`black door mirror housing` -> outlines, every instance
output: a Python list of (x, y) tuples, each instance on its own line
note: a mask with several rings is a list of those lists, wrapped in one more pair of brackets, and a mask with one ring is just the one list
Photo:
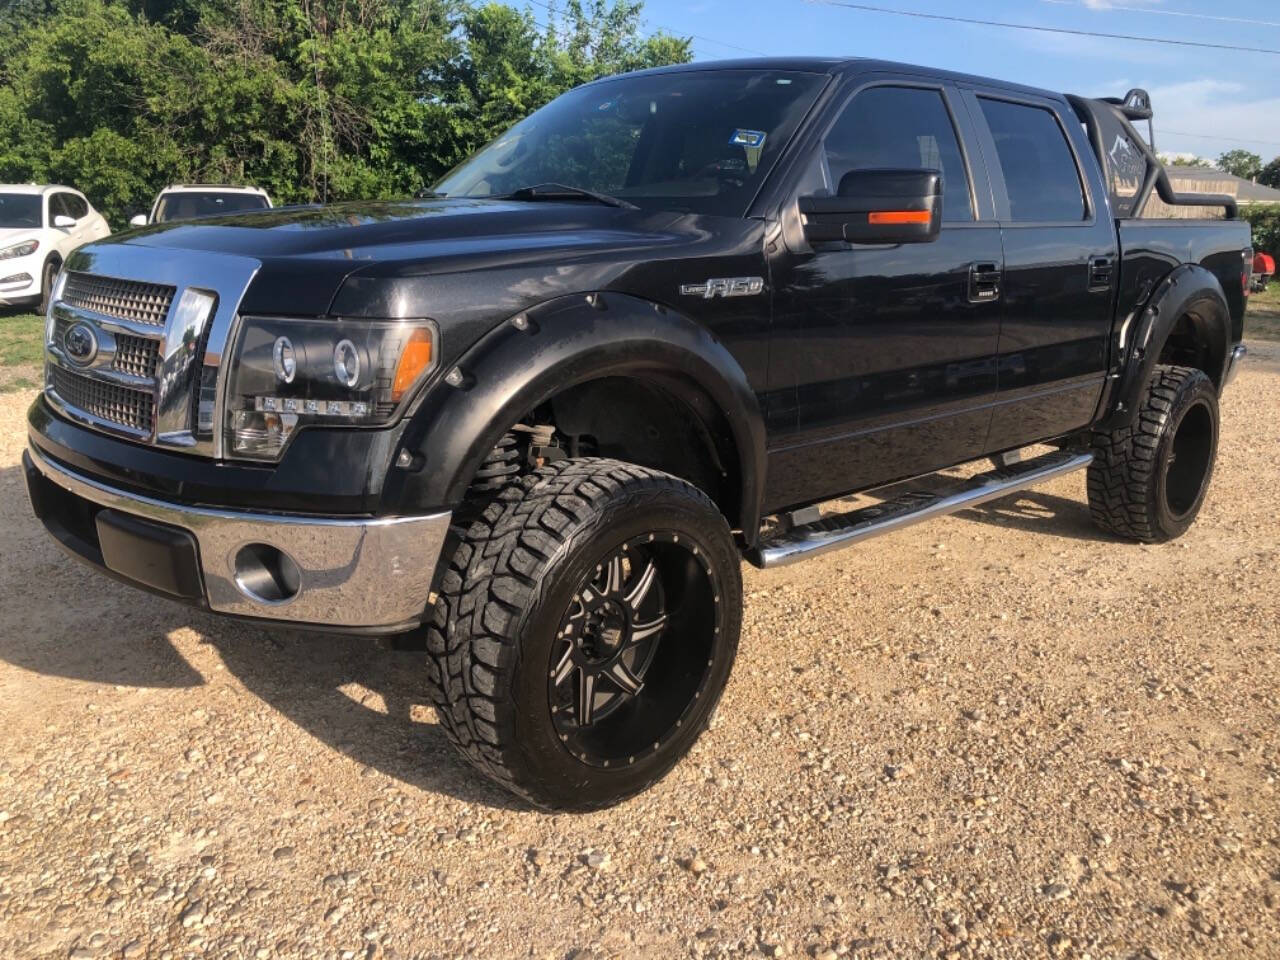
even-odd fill
[(806, 238), (812, 242), (839, 241), (860, 244), (886, 244), (927, 243), (936, 240), (940, 230), (942, 205), (942, 178), (939, 171), (926, 169), (866, 169), (850, 171), (842, 177), (836, 196), (808, 196), (798, 199)]

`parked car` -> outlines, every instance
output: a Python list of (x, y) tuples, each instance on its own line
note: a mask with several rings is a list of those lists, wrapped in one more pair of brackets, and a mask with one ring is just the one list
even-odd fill
[[(1207, 493), (1219, 439), (1219, 396), (1240, 366), (1251, 238), (1232, 197), (1177, 195), (1133, 123), (1152, 115), (1145, 93), (1099, 101), (923, 68), (864, 60), (782, 59), (677, 66), (601, 80), (565, 93), (434, 184), (432, 198), (293, 211), (200, 230), (157, 231), (95, 244), (73, 257), (50, 313), (47, 388), (31, 407), (25, 469), (34, 511), (70, 553), (124, 581), (232, 618), (347, 633), (407, 635), (425, 646), (430, 672), (422, 680), (448, 735), (475, 768), (536, 805), (574, 810), (601, 807), (643, 790), (670, 770), (706, 728), (731, 672), (742, 618), (741, 558), (767, 568), (814, 556), (1083, 469), (1094, 522), (1114, 537), (1157, 543), (1183, 534)], [(1153, 191), (1169, 204), (1222, 205), (1228, 220), (1141, 220)], [(818, 516), (812, 504), (879, 489), (876, 507)], [(959, 485), (934, 473), (985, 456), (997, 466)], [(928, 477), (905, 495), (885, 486), (908, 477)], [(1024, 449), (1044, 442), (1056, 449), (1022, 460)]]
[(1264, 292), (1275, 273), (1275, 260), (1272, 255), (1259, 251), (1254, 258), (1252, 270), (1252, 282), (1251, 289), (1255, 292)]
[(170, 185), (157, 195), (149, 214), (137, 214), (130, 219), (130, 226), (136, 227), (152, 224), (269, 209), (273, 206), (266, 191), (258, 187), (223, 185)]
[(84, 243), (108, 236), (112, 232), (105, 218), (95, 210), (83, 194), (70, 188), (56, 185), (0, 185), (0, 305), (37, 304), (42, 313), (47, 305), (46, 299), (66, 258)]

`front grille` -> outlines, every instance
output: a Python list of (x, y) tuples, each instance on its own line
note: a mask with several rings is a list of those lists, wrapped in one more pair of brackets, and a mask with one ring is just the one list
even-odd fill
[[(111, 367), (120, 372), (154, 379), (159, 362), (161, 343), (156, 340), (124, 334), (117, 334), (115, 338), (115, 355)], [(54, 322), (53, 343), (60, 346), (63, 342), (67, 330), (73, 323), (66, 318), (58, 315)]]
[(119, 319), (161, 327), (165, 324), (169, 308), (176, 291), (174, 287), (70, 272), (60, 299), (69, 305)]
[(57, 366), (50, 366), (51, 382), (54, 391), (64, 404), (81, 410), (103, 420), (149, 434), (152, 430), (154, 401), (151, 392), (132, 389), (70, 372)]
[(127, 335), (117, 335), (115, 339), (116, 347), (113, 365), (114, 369), (125, 373), (148, 378), (154, 378), (159, 360), (160, 346), (158, 341)]

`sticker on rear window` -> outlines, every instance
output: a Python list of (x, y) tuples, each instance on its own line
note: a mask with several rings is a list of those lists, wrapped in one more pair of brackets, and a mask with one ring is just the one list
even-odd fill
[(764, 145), (766, 138), (766, 132), (746, 129), (736, 129), (733, 133), (729, 142), (731, 146), (740, 146), (758, 149)]

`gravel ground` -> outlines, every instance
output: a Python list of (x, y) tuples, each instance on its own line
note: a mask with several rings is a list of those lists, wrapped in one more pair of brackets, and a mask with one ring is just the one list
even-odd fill
[(520, 808), (473, 776), (452, 753), (423, 700), (419, 656), (365, 641), (270, 633), (217, 620), (118, 586), (63, 559), (29, 515), (19, 465), (29, 391), (0, 396), (0, 917), (0, 957), (464, 957), (499, 958), (773, 956), (1178, 958), (1280, 956), (1280, 718), (1277, 571), (1280, 549), (1280, 344), (1259, 342), (1227, 397), (1219, 469), (1202, 519), (1181, 542), (1153, 548), (1114, 542), (1094, 533), (1084, 504), (1083, 475), (792, 569), (746, 573), (748, 603), (741, 655), (716, 722), (684, 764), (649, 794), (603, 814), (554, 817)]

